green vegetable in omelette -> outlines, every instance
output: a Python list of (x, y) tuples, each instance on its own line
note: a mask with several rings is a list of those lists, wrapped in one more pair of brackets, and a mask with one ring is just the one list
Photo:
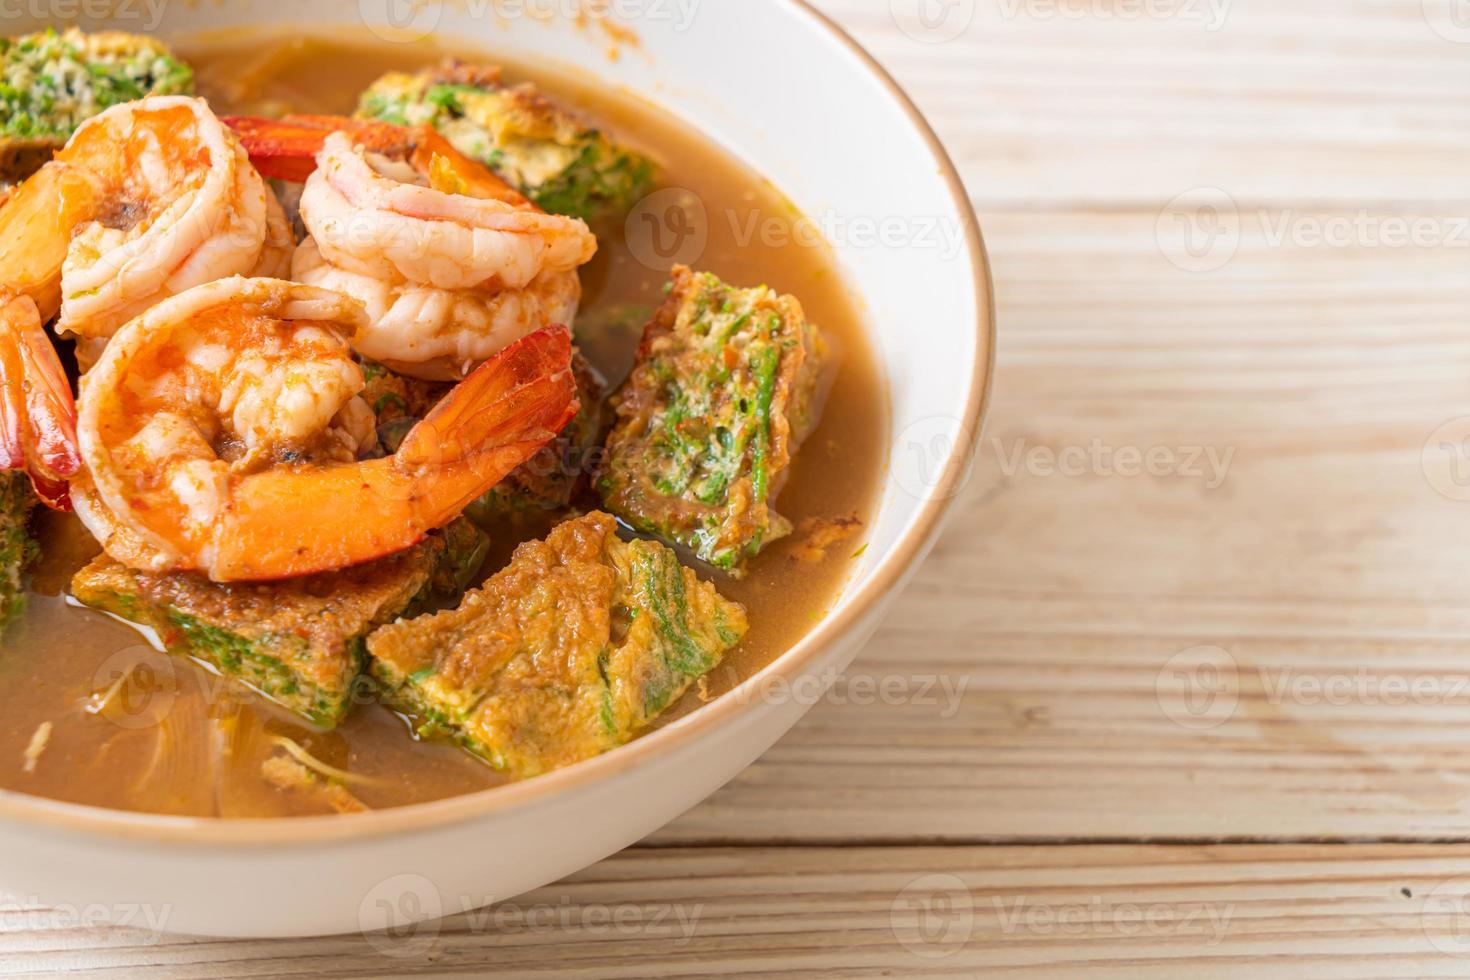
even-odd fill
[(798, 300), (763, 287), (740, 289), (682, 266), (675, 268), (665, 302), (647, 326), (632, 375), (613, 400), (618, 419), (608, 441), (598, 488), (608, 509), (637, 529), (688, 547), (703, 560), (739, 576), (747, 559), (790, 530), (789, 522), (775, 513), (770, 503), (779, 491), (796, 448), (815, 425), (827, 348), (820, 332), (806, 320)]
[(365, 663), (365, 637), (370, 630), (424, 603), (459, 594), (476, 572), (486, 552), (487, 540), (466, 521), (458, 521), (409, 550), (344, 570), (277, 582), (220, 584), (193, 573), (153, 574), (133, 570), (103, 555), (75, 574), (71, 590), (79, 601), (157, 630), (169, 652), (195, 657), (244, 682), (311, 722), (328, 728), (337, 725), (351, 708), (353, 687)]
[(74, 27), (58, 33), (54, 29), (13, 38), (0, 38), (0, 179), (21, 180), (40, 166), (87, 119), (112, 106), (152, 95), (193, 94), (193, 72), (189, 66), (172, 55), (168, 48), (154, 38), (114, 31), (87, 34)]
[(623, 147), (544, 96), (531, 83), (509, 86), (503, 83), (500, 68), (469, 66), (450, 61), (436, 68), (415, 74), (391, 72), (376, 80), (361, 96), (357, 116), (403, 125), (432, 124), (461, 152), (486, 164), (545, 211), (588, 219), (624, 213), (648, 191), (656, 170), (649, 158)]
[(459, 608), (382, 627), (368, 637), (371, 671), (388, 702), (415, 716), (421, 733), (446, 735), (497, 768), (520, 777), (533, 776), (600, 754), (626, 742), (678, 699), (746, 634), (746, 611), (681, 566), (671, 550), (653, 541), (620, 541), (612, 516), (597, 512), (560, 524), (543, 540), (521, 544), (509, 565), (464, 598)]

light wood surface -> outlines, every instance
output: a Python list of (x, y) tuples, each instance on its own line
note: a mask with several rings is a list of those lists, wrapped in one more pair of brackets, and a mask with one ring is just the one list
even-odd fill
[[(1469, 475), (1446, 450), (1470, 433), (1442, 426), (1470, 413), (1470, 42), (1470, 24), (1455, 34), (1450, 0), (1234, 0), (1214, 30), (1218, 1), (977, 0), (969, 28), (948, 43), (920, 43), (898, 27), (887, 0), (821, 0), (900, 78), (950, 145), (980, 212), (995, 270), (1001, 340), (994, 405), (981, 456), (944, 540), (839, 689), (737, 781), (639, 847), (492, 913), (453, 917), (419, 935), (264, 943), (198, 941), (86, 926), (65, 912), (0, 908), (0, 972), (129, 977), (385, 976), (704, 976), (1435, 977), (1470, 976), (1470, 842), (1470, 607), (1463, 549), (1470, 531)], [(1160, 475), (1126, 475), (1100, 450), (1153, 453)], [(1215, 252), (1182, 252), (1182, 231), (1223, 227)], [(869, 680), (906, 694), (866, 704)], [(1076, 476), (1047, 466), (1082, 459)]]

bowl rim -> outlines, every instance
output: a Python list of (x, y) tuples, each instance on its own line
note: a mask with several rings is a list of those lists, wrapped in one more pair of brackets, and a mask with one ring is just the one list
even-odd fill
[(267, 818), (184, 817), (127, 811), (50, 799), (0, 788), (0, 821), (37, 825), (44, 829), (123, 839), (248, 848), (336, 843), (433, 830), (525, 806), (605, 780), (669, 754), (759, 707), (759, 701), (736, 696), (741, 689), (780, 678), (789, 682), (851, 631), (903, 582), (934, 543), (974, 457), (993, 386), (996, 327), (991, 270), (978, 218), (955, 164), (928, 120), (891, 74), (841, 26), (806, 0), (785, 0), (793, 10), (823, 30), (882, 84), (928, 147), (963, 222), (977, 306), (976, 349), (955, 451), (935, 486), (956, 488), (956, 492), (926, 498), (894, 546), (880, 561), (870, 578), (843, 605), (785, 652), (723, 696), (676, 721), (601, 756), (537, 778), (434, 801), (358, 814)]

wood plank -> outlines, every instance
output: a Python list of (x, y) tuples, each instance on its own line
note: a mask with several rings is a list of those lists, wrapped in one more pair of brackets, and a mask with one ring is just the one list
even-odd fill
[(1449, 31), (1452, 0), (1380, 0), (1346, 5), (1332, 0), (1169, 0), (955, 0), (943, 7), (960, 35), (943, 43), (924, 43), (896, 28), (899, 21), (911, 26), (920, 0), (818, 0), (890, 69), (928, 113), (965, 173), (970, 192), (985, 209), (1157, 205), (1190, 188), (1216, 186), (1250, 203), (1272, 205), (1414, 200), (1463, 203), (1470, 198), (1470, 177), (1459, 163), (1470, 144), (1470, 81), (1465, 70), (1468, 47), (1435, 31), (1470, 40), (1470, 30)]
[[(110, 977), (603, 976), (1008, 976), (1053, 978), (1456, 977), (1469, 973), (1470, 847), (1443, 845), (969, 846), (985, 839), (1466, 838), (1470, 625), (1457, 546), (1470, 518), (1445, 459), (1423, 452), (1436, 428), (1470, 404), (1470, 343), (1464, 332), (1470, 272), (1451, 223), (1466, 212), (1470, 47), (1441, 38), (1430, 25), (1451, 0), (1234, 0), (1218, 31), (1188, 13), (1210, 5), (1181, 0), (1174, 16), (1128, 16), (1143, 5), (1082, 0), (977, 0), (970, 26), (950, 43), (923, 44), (903, 34), (890, 14), (911, 0), (819, 0), (896, 72), (939, 127), (982, 210), (1001, 302), (1001, 360), (988, 440), (949, 534), (842, 687), (737, 782), (653, 838), (658, 845), (739, 842), (747, 847), (638, 847), (490, 915), (456, 914), (425, 933), (270, 943), (207, 941), (85, 924), (77, 911), (0, 907), (0, 973)], [(1090, 461), (1076, 477), (1005, 463), (1017, 449), (1084, 449), (1211, 447), (1232, 456), (1220, 485), (1191, 475), (1125, 476)], [(1206, 230), (1210, 214), (1167, 210), (1178, 193), (1219, 186), (1241, 227), (1235, 257), (1215, 269), (1180, 252), (1179, 229)], [(1430, 220), (1429, 245), (1397, 247), (1382, 240), (1394, 219)], [(1344, 247), (1304, 244), (1315, 226), (1352, 226)], [(819, 841), (905, 845), (811, 847)]]
[[(1423, 447), (1438, 427), (1470, 406), (1470, 341), (1463, 328), (1470, 276), (1461, 248), (1280, 247), (1247, 227), (1231, 264), (1202, 276), (1171, 267), (1158, 250), (1147, 212), (996, 215), (989, 225), (1001, 312), (1001, 353), (993, 412), (973, 479), (944, 539), (840, 689), (736, 782), (653, 838), (661, 842), (1090, 838), (1464, 838), (1470, 825), (1470, 619), (1458, 541), (1470, 539), (1470, 503), (1441, 495), (1426, 475)], [(1206, 456), (1198, 472), (1124, 476), (1103, 461), (1072, 477), (1015, 458), (1040, 447), (1045, 461), (1094, 446), (1166, 450), (1179, 471), (1197, 446), (1230, 461), (1217, 488)], [(1190, 718), (1173, 668), (1210, 661), (1170, 660), (1196, 647), (1218, 647), (1226, 687), (1204, 726)], [(1453, 473), (1434, 453), (1429, 474), (1443, 484)], [(1213, 675), (1186, 675), (1205, 696)]]
[(486, 911), (462, 914), (404, 933), (278, 942), (213, 941), (83, 927), (66, 910), (10, 909), (0, 913), (0, 961), (12, 976), (150, 977), (165, 980), (206, 977), (490, 976), (564, 978), (775, 976), (1007, 976), (1049, 978), (1139, 978), (1283, 976), (1315, 978), (1453, 977), (1470, 968), (1470, 923), (1460, 903), (1470, 889), (1470, 848), (1409, 846), (1075, 847), (639, 849), (623, 853), (564, 882)]

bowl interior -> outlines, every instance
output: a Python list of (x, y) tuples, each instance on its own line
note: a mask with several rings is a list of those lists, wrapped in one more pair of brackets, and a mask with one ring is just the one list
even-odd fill
[[(526, 62), (549, 59), (633, 92), (697, 127), (777, 185), (808, 220), (793, 231), (789, 215), (769, 216), (783, 233), (823, 232), (862, 313), (890, 390), (872, 393), (891, 402), (893, 449), (876, 525), (842, 602), (851, 602), (929, 502), (954, 490), (944, 470), (959, 440), (974, 433), (966, 426), (984, 338), (977, 328), (989, 298), (975, 294), (977, 262), (967, 223), (923, 133), (860, 56), (803, 5), (791, 3), (702, 3), (697, 0), (624, 0), (610, 5), (611, 18), (566, 16), (583, 6), (566, 0), (470, 0), (411, 4), (403, 0), (328, 0), (311, 4), (307, 15), (298, 0), (252, 0), (239, 4), (169, 4), (136, 0), (115, 5), (109, 18), (78, 23), (175, 37), (237, 27), (299, 24), (301, 28), (351, 32), (430, 49), (440, 37)], [(664, 243), (671, 262), (691, 256), (692, 243), (669, 237)], [(7, 31), (38, 29), (46, 23), (20, 17)], [(709, 221), (732, 220), (727, 214), (708, 214)]]
[[(296, 24), (303, 31), (366, 32), (387, 41), (433, 48), (436, 36), (525, 63), (542, 60), (585, 72), (655, 103), (708, 135), (777, 186), (827, 239), (868, 332), (888, 386), (871, 394), (891, 403), (891, 453), (867, 547), (827, 624), (845, 630), (894, 583), (933, 532), (944, 501), (957, 487), (979, 424), (990, 353), (990, 298), (978, 234), (937, 143), (910, 107), (856, 49), (801, 2), (702, 3), (697, 0), (621, 0), (608, 6), (624, 15), (612, 21), (556, 15), (573, 0), (466, 0), (451, 4), (397, 0), (318, 0), (305, 13), (299, 0), (251, 0), (241, 3), (166, 4), (153, 0), (113, 4), (111, 17), (77, 22), (84, 28), (108, 27), (178, 38), (216, 30)], [(771, 666), (780, 670), (834, 638), (829, 631)], [(47, 23), (22, 17), (7, 23), (7, 33), (39, 29)], [(670, 263), (690, 257), (671, 245)]]

